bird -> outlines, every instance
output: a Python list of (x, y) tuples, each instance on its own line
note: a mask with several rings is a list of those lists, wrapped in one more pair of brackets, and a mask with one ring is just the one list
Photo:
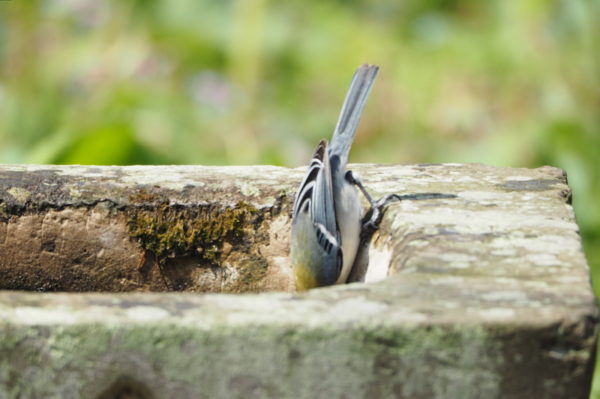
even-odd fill
[(320, 141), (309, 164), (306, 174), (296, 193), (292, 214), (291, 245), (290, 254), (297, 292), (319, 287), (345, 283), (351, 271), (359, 245), (361, 231), (363, 227), (363, 210), (358, 189), (365, 195), (373, 210), (370, 225), (379, 215), (378, 210), (382, 204), (375, 203), (365, 189), (359, 176), (346, 168), (350, 149), (366, 102), (379, 69), (376, 65), (364, 64), (356, 70), (347, 93), (330, 143), (324, 139)]

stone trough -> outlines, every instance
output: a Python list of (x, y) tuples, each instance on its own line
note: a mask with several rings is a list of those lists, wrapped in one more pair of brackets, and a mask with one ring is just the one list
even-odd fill
[(133, 166), (124, 167), (0, 165), (0, 398), (542, 398), (588, 398), (590, 388), (596, 336), (597, 313), (565, 174), (556, 168), (518, 169), (448, 163), (443, 165), (353, 165), (375, 197), (394, 192), (403, 194), (440, 193), (440, 197), (405, 200), (391, 205), (365, 253), (370, 263), (362, 282), (296, 293), (288, 257), (292, 196), (305, 170), (270, 167)]

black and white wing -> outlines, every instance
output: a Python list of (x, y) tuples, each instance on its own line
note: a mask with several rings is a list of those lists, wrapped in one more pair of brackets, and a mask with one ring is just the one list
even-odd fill
[(295, 201), (293, 213), (293, 218), (296, 219), (302, 214), (308, 214), (315, 227), (315, 232), (319, 243), (324, 250), (330, 254), (333, 249), (339, 247), (339, 241), (333, 194), (333, 186), (328, 151), (328, 144), (326, 140), (322, 140), (319, 144), (313, 156), (307, 173), (298, 191)]

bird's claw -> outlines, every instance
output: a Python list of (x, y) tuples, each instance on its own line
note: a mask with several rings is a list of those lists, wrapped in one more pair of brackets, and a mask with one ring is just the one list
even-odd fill
[(400, 196), (396, 194), (388, 194), (376, 201), (373, 201), (370, 209), (365, 216), (363, 220), (363, 229), (373, 232), (379, 229), (380, 225), (385, 209), (388, 204), (392, 202), (401, 200)]

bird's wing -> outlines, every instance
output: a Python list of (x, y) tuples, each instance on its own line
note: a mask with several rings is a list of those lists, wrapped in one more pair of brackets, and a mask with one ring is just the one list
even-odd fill
[(307, 173), (298, 191), (294, 206), (293, 217), (296, 218), (300, 212), (309, 212), (311, 220), (315, 226), (320, 225), (318, 229), (327, 231), (329, 235), (323, 234), (324, 241), (330, 240), (330, 236), (335, 239), (335, 245), (337, 245), (337, 228), (334, 204), (331, 172), (328, 151), (328, 144), (326, 140), (322, 140), (319, 144), (313, 156)]

